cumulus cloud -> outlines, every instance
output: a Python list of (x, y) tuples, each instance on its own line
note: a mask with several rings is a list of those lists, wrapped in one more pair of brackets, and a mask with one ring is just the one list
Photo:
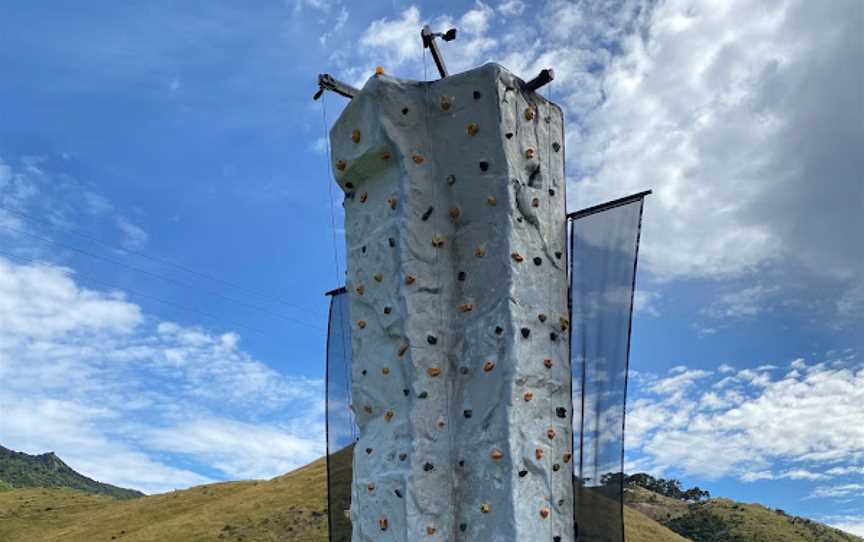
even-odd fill
[(240, 336), (232, 332), (221, 334), (146, 317), (138, 306), (126, 300), (122, 293), (87, 290), (77, 285), (70, 270), (46, 264), (21, 265), (0, 258), (0, 399), (0, 444), (35, 454), (52, 449), (83, 473), (106, 482), (157, 492), (219, 479), (271, 477), (302, 465), (323, 453), (323, 382), (282, 375), (242, 350)]

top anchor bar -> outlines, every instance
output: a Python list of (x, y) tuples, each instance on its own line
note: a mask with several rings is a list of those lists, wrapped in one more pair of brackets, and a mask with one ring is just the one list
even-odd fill
[(456, 37), (457, 31), (454, 27), (443, 33), (433, 33), (427, 24), (421, 31), (421, 36), (424, 48), (430, 49), (431, 54), (442, 79), (448, 76), (448, 72), (440, 51), (435, 40), (436, 37), (440, 37), (445, 41), (453, 41)]
[(318, 100), (326, 89), (342, 96), (352, 99), (361, 91), (349, 85), (337, 80), (328, 74), (320, 74), (318, 79), (319, 89), (313, 96), (313, 100)]
[(538, 89), (554, 80), (554, 70), (550, 68), (551, 69), (544, 69), (533, 79), (525, 83), (525, 88), (532, 91), (537, 91)]

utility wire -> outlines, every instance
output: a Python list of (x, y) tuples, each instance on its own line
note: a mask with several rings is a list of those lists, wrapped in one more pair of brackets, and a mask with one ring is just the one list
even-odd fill
[(201, 291), (247, 308), (297, 324), (320, 330), (320, 327), (294, 317), (272, 312), (266, 308), (227, 296), (219, 292), (198, 287), (192, 284), (162, 275), (103, 256), (35, 234), (23, 231), (0, 223), (0, 228), (33, 238), (52, 245), (61, 247), (95, 259), (101, 260), (169, 283), (186, 288), (197, 289)]
[[(115, 288), (132, 294), (136, 296), (149, 299), (164, 304), (171, 306), (180, 310), (192, 313), (209, 318), (217, 322), (224, 319), (216, 315), (190, 306), (168, 300), (130, 288), (110, 283), (87, 274), (75, 271), (74, 275), (76, 279), (81, 278), (94, 283), (110, 288)], [(40, 260), (24, 257), (0, 250), (0, 254), (18, 263), (29, 264), (35, 264), (46, 263)], [(244, 323), (235, 323), (230, 323), (230, 327), (244, 328), (249, 331), (264, 335), (272, 334)]]
[(263, 291), (250, 288), (191, 268), (164, 258), (109, 243), (95, 237), (68, 227), (61, 227), (51, 222), (20, 210), (9, 207), (0, 203), (0, 209), (20, 217), (31, 222), (43, 224), (55, 229), (60, 230), (108, 248), (143, 258), (150, 261), (166, 265), (187, 273), (212, 281), (217, 282), (263, 299), (274, 300), (280, 304), (299, 311), (308, 312), (311, 308), (301, 306), (284, 298), (279, 297)]

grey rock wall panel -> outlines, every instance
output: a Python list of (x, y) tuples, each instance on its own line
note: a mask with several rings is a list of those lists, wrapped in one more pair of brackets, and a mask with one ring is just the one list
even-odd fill
[(523, 91), (519, 80), (497, 64), (490, 64), (435, 82), (404, 81), (383, 74), (372, 77), (345, 109), (331, 131), (333, 173), (345, 196), (348, 290), (351, 297), (353, 369), (352, 390), (360, 437), (355, 449), (351, 515), (354, 541), (405, 540), (476, 541), (573, 540), (571, 388), (568, 346), (563, 116), (559, 108), (533, 92)]

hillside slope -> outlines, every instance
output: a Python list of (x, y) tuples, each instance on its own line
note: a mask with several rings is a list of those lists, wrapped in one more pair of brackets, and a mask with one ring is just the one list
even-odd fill
[[(0, 494), (0, 540), (14, 540), (20, 542), (92, 542), (118, 540), (133, 542), (193, 542), (230, 540), (251, 542), (292, 541), (327, 541), (327, 528), (324, 461), (320, 460), (271, 481), (219, 483), (170, 493), (123, 501), (69, 490), (49, 489), (18, 489)], [(636, 510), (627, 510), (626, 517), (628, 542), (688, 542)]]
[(21, 452), (16, 452), (0, 446), (0, 482), (15, 488), (70, 488), (96, 494), (100, 494), (122, 499), (137, 498), (143, 496), (141, 492), (98, 482), (82, 475), (72, 469), (52, 452), (39, 455), (32, 455)]

